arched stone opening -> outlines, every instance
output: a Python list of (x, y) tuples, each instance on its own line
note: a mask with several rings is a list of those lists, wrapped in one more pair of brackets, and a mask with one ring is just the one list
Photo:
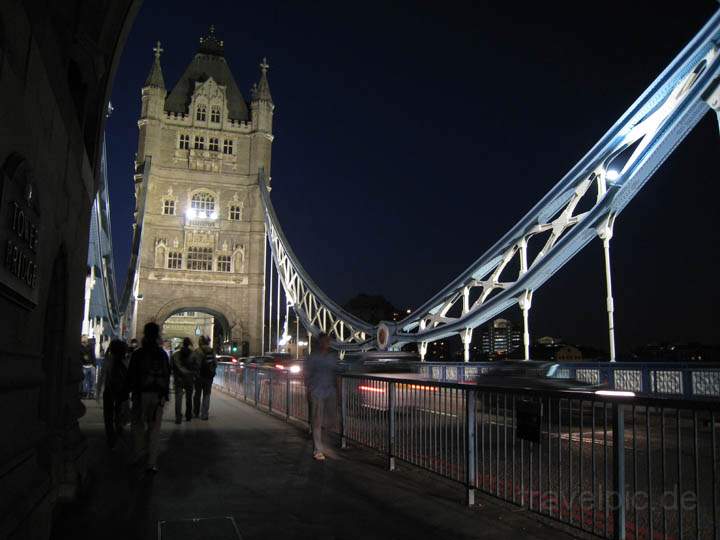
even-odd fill
[(178, 299), (169, 303), (159, 310), (155, 319), (162, 329), (164, 339), (168, 340), (174, 349), (179, 345), (184, 337), (189, 337), (196, 347), (199, 336), (204, 335), (211, 338), (213, 348), (218, 351), (224, 350), (228, 344), (235, 342), (242, 342), (243, 336), (243, 329), (231, 307), (212, 301), (205, 302), (192, 299)]

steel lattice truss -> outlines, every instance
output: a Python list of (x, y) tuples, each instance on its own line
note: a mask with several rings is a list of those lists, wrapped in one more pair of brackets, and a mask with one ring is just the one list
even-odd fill
[[(421, 344), (458, 334), (467, 340), (474, 329), (516, 303), (527, 310), (534, 290), (538, 288), (596, 236), (611, 237), (614, 220), (674, 149), (712, 106), (717, 108), (720, 89), (720, 15), (719, 11), (593, 148), (506, 234), (463, 273), (422, 306), (398, 323), (385, 323), (380, 345), (395, 347), (412, 341)], [(376, 345), (377, 328), (360, 321), (333, 302), (311, 281), (292, 252), (280, 228), (263, 181), (261, 187), (266, 210), (267, 235), (282, 284), (306, 327), (312, 332), (324, 331), (331, 334), (340, 349), (367, 348)]]
[(265, 183), (261, 178), (260, 187), (261, 197), (264, 203), (267, 239), (271, 247), (272, 258), (287, 299), (302, 321), (304, 326), (315, 335), (321, 332), (330, 334), (337, 348), (344, 349), (372, 348), (376, 329), (371, 325), (347, 313), (324, 294), (307, 275), (292, 251), (278, 223)]

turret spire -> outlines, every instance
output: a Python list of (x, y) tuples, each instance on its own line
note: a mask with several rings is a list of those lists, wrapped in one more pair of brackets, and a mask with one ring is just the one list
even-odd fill
[(253, 87), (253, 101), (266, 101), (272, 104), (272, 99), (267, 78), (267, 73), (270, 67), (265, 56), (259, 66), (261, 71), (261, 77), (258, 85)]
[(154, 55), (154, 61), (149, 74), (145, 82), (144, 87), (156, 87), (165, 90), (164, 80), (160, 63), (160, 57), (163, 51), (160, 41), (157, 41), (156, 45), (153, 49)]

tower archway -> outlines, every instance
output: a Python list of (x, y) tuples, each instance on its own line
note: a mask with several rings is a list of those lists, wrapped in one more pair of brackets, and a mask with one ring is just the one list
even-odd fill
[(174, 348), (181, 342), (184, 337), (189, 337), (196, 346), (198, 338), (203, 335), (211, 338), (213, 349), (222, 350), (226, 344), (236, 342), (240, 344), (243, 340), (243, 328), (236, 313), (232, 307), (216, 300), (191, 298), (179, 298), (167, 303), (159, 310), (154, 318), (155, 322), (161, 326), (164, 339), (170, 340)]

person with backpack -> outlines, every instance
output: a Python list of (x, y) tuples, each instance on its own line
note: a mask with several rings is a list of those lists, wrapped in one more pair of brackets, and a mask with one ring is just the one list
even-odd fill
[(148, 454), (147, 465), (147, 473), (156, 473), (160, 430), (164, 406), (169, 399), (170, 369), (168, 356), (161, 347), (159, 326), (152, 321), (144, 325), (144, 335), (140, 347), (132, 354), (128, 370), (128, 383), (132, 396), (132, 428), (135, 445), (135, 462), (139, 461), (142, 452), (146, 449)]
[(175, 398), (175, 424), (181, 424), (182, 420), (182, 402), (184, 393), (186, 402), (185, 409), (185, 415), (186, 421), (191, 421), (192, 417), (192, 405), (193, 389), (195, 381), (198, 376), (199, 366), (195, 362), (195, 356), (192, 349), (192, 342), (190, 338), (186, 337), (183, 341), (182, 347), (172, 355), (172, 368), (174, 384)]
[(209, 416), (210, 395), (217, 366), (217, 362), (216, 357), (211, 347), (209, 338), (201, 335), (198, 341), (199, 345), (193, 354), (195, 357), (195, 362), (199, 367), (199, 373), (195, 383), (195, 393), (193, 397), (193, 415), (198, 416), (203, 420), (208, 420)]
[(123, 405), (128, 399), (127, 383), (128, 363), (127, 346), (122, 340), (113, 339), (107, 349), (98, 380), (96, 398), (99, 403), (102, 391), (104, 421), (107, 444), (111, 449), (115, 447), (118, 437), (122, 434), (124, 421), (123, 414)]

